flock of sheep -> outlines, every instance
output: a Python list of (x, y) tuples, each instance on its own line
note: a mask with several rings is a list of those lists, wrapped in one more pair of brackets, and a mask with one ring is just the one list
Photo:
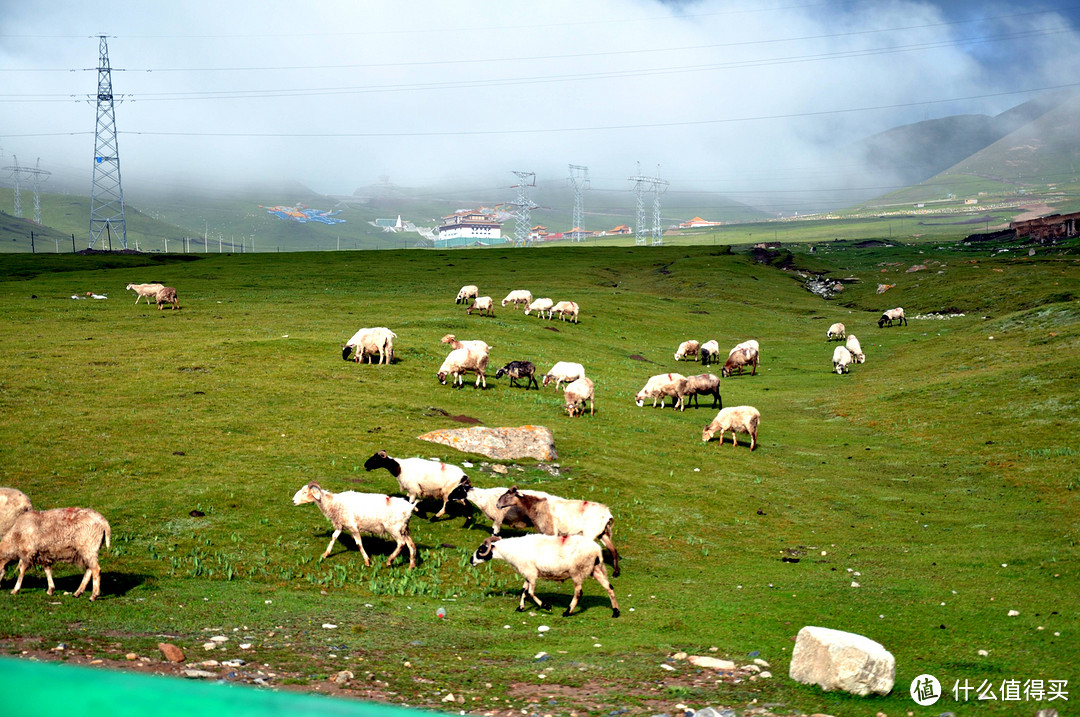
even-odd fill
[[(407, 547), (410, 569), (416, 566), (416, 548), (408, 525), (421, 499), (433, 498), (442, 502), (432, 521), (444, 515), (450, 501), (469, 502), (493, 522), (492, 533), (472, 555), (474, 566), (495, 558), (509, 563), (525, 580), (517, 610), (524, 610), (527, 597), (545, 610), (551, 607), (535, 596), (536, 580), (573, 581), (574, 594), (564, 616), (570, 615), (581, 597), (583, 580), (591, 576), (609, 593), (614, 618), (621, 613), (607, 576), (598, 539), (610, 552), (614, 577), (620, 576), (619, 557), (612, 536), (614, 517), (606, 505), (511, 487), (477, 488), (459, 466), (420, 458), (393, 458), (381, 449), (365, 461), (365, 470), (387, 469), (408, 499), (383, 494), (327, 491), (314, 481), (302, 487), (293, 495), (293, 505), (315, 503), (333, 526), (332, 538), (321, 558), (328, 557), (343, 530), (352, 535), (367, 567), (372, 563), (362, 544), (362, 532), (387, 537), (396, 542), (386, 564), (390, 565)], [(43, 566), (50, 596), (54, 590), (52, 564), (69, 562), (87, 570), (75, 595), (81, 595), (92, 578), (91, 601), (100, 595), (100, 571), (97, 557), (102, 545), (109, 546), (110, 525), (101, 514), (86, 508), (69, 508), (35, 511), (28, 496), (13, 488), (0, 488), (0, 581), (9, 562), (18, 560), (18, 578), (12, 594), (19, 593), (27, 567)], [(752, 406), (723, 407), (719, 377), (710, 372), (688, 377), (675, 373), (653, 375), (634, 398), (639, 408), (651, 397), (654, 408), (671, 398), (673, 409), (684, 410), (688, 400), (710, 395), (719, 413), (702, 431), (703, 442), (731, 431), (733, 447), (738, 445), (736, 433), (747, 434), (754, 451), (761, 414)], [(595, 387), (581, 363), (559, 362), (538, 383), (534, 363), (518, 359), (497, 370), (495, 377), (509, 376), (511, 387), (524, 380), (525, 388), (564, 384), (564, 405), (571, 417), (584, 413), (586, 401), (592, 416)], [(486, 386), (486, 373), (491, 346), (480, 340), (464, 341), (449, 333), (440, 340), (452, 349), (437, 373), (439, 382), (463, 386), (465, 373), (476, 373), (475, 386)], [(392, 364), (396, 334), (386, 327), (362, 328), (342, 346), (342, 359)], [(501, 304), (525, 305), (525, 312), (550, 319), (554, 314), (577, 323), (580, 311), (576, 302), (534, 298), (527, 290), (510, 291)], [(826, 340), (846, 341), (833, 352), (833, 371), (846, 374), (851, 364), (866, 361), (860, 343), (840, 322), (828, 327)], [(724, 379), (749, 366), (752, 377), (760, 363), (760, 344), (750, 339), (732, 347), (720, 371)], [(698, 359), (705, 367), (720, 360), (718, 341), (682, 341), (674, 354), (675, 361)], [(158, 284), (128, 284), (139, 299), (154, 296), (160, 309), (167, 302), (178, 308), (176, 289)], [(469, 284), (458, 292), (457, 303), (473, 302), (468, 308), (493, 315), (492, 298), (479, 296), (477, 287)], [(885, 311), (877, 325), (907, 324), (902, 307)], [(534, 527), (538, 533), (503, 539), (499, 534), (503, 524), (518, 528)]]

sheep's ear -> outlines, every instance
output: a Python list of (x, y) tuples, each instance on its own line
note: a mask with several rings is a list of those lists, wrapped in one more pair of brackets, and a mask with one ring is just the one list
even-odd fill
[(381, 458), (387, 458), (387, 454), (384, 450), (380, 450), (378, 451), (377, 451), (376, 455)]

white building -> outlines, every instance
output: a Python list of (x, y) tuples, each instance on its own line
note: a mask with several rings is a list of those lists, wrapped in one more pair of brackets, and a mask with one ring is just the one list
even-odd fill
[(491, 244), (501, 240), (501, 222), (497, 221), (494, 214), (479, 209), (477, 210), (462, 210), (450, 215), (442, 217), (442, 222), (438, 229), (438, 233), (435, 243), (436, 247), (448, 247), (463, 246), (476, 243)]

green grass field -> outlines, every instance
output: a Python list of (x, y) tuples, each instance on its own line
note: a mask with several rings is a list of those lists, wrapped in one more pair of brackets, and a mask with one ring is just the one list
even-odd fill
[[(43, 574), (35, 569), (17, 597), (0, 592), (0, 651), (12, 655), (160, 670), (157, 642), (174, 642), (190, 661), (245, 659), (227, 679), (479, 714), (673, 714), (678, 703), (841, 715), (970, 713), (948, 693), (955, 681), (1067, 680), (1074, 700), (1080, 662), (1080, 468), (1080, 255), (1075, 248), (990, 254), (988, 247), (912, 246), (859, 250), (841, 241), (791, 258), (796, 266), (858, 280), (828, 303), (804, 290), (796, 275), (722, 246), (264, 254), (200, 257), (8, 255), (0, 258), (0, 484), (23, 489), (40, 509), (80, 504), (100, 510), (112, 523), (112, 548), (102, 553), (103, 595), (95, 604), (63, 594), (78, 585), (78, 570), (58, 567), (58, 593), (48, 598)], [(334, 491), (397, 492), (388, 472), (364, 472), (363, 461), (377, 450), (476, 464), (466, 471), (477, 486), (518, 484), (610, 505), (624, 574), (613, 582), (623, 615), (612, 621), (604, 593), (590, 580), (577, 615), (561, 618), (571, 586), (542, 582), (539, 591), (557, 610), (515, 613), (520, 581), (505, 563), (468, 564), (489, 526), (465, 527), (462, 509), (437, 524), (415, 516), (412, 532), (421, 550), (417, 570), (377, 564), (393, 544), (365, 538), (377, 566), (367, 569), (349, 541), (320, 563), (330, 525), (314, 506), (292, 507), (292, 493), (311, 479)], [(637, 408), (632, 396), (653, 373), (702, 371), (671, 359), (679, 341), (716, 339), (723, 348), (753, 337), (763, 345), (759, 375), (723, 379), (723, 405), (753, 404), (763, 415), (757, 451), (699, 440), (714, 411)], [(858, 632), (882, 643), (897, 659), (896, 688), (888, 697), (856, 698), (794, 683), (786, 677), (794, 635), (806, 624)], [(558, 476), (526, 460), (497, 475), (483, 459), (415, 439), (425, 431), (462, 426), (449, 416), (472, 416), (488, 426), (539, 424), (553, 429), (560, 458)], [(554, 390), (524, 391), (493, 379), (495, 366), (528, 358), (543, 372), (558, 360), (581, 361), (597, 384), (597, 415), (568, 419)], [(453, 298), (466, 282), (499, 300), (512, 288), (581, 303), (581, 324), (550, 323), (497, 307), (495, 318), (469, 317)], [(447, 332), (493, 344), (488, 390), (441, 386), (434, 375), (447, 349), (438, 339)], [(359, 365), (341, 360), (340, 346), (357, 328), (383, 325), (398, 333), (395, 365)], [(773, 678), (734, 682), (670, 659), (677, 652), (770, 662)], [(868, 360), (843, 377), (832, 373), (825, 328), (837, 320), (860, 338)], [(136, 306), (126, 284), (150, 280), (178, 287), (181, 311)], [(918, 708), (907, 694), (912, 678), (937, 675), (948, 695), (932, 708)], [(909, 327), (878, 329), (880, 310), (901, 304), (910, 317), (945, 310), (965, 314), (945, 320), (911, 318)], [(1017, 703), (979, 703), (979, 712), (1017, 714)], [(326, 680), (345, 668), (356, 676), (342, 688)], [(202, 648), (213, 634), (230, 637), (219, 650)], [(109, 294), (106, 301), (70, 299), (88, 291)]]

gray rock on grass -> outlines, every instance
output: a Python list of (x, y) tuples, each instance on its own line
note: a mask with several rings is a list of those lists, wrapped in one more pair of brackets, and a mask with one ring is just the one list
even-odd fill
[(792, 655), (789, 675), (792, 679), (805, 684), (816, 684), (826, 691), (840, 690), (861, 696), (872, 694), (887, 695), (893, 688), (895, 680), (895, 658), (880, 644), (866, 637), (856, 634), (822, 627), (806, 626), (799, 631)]

